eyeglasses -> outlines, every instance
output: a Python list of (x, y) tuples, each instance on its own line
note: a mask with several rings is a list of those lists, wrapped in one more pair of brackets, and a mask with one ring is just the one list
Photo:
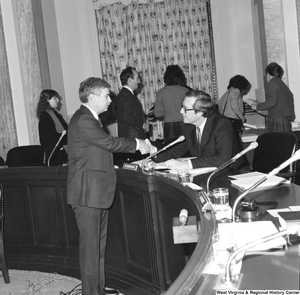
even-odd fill
[(195, 109), (191, 108), (188, 108), (183, 105), (182, 104), (182, 108), (186, 114), (188, 111), (192, 111)]

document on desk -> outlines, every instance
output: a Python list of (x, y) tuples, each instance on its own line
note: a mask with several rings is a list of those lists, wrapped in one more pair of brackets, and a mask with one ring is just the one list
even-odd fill
[[(246, 190), (263, 178), (263, 177), (267, 175), (267, 174), (259, 172), (249, 172), (251, 173), (246, 173), (238, 175), (230, 176), (230, 178), (234, 178), (231, 180), (231, 184), (235, 187), (241, 190)], [(259, 185), (258, 187), (254, 189), (256, 191), (271, 188), (282, 185), (289, 185), (291, 181), (284, 178), (276, 176), (272, 176)]]
[[(167, 168), (165, 164), (166, 162), (165, 160), (164, 162), (160, 162), (155, 164), (155, 169), (157, 170), (168, 169), (168, 166)], [(182, 161), (186, 161), (190, 159), (194, 159), (196, 157), (184, 157), (186, 158), (182, 158), (176, 159)], [(141, 166), (144, 160), (143, 158), (142, 160), (140, 160), (132, 162), (132, 164), (139, 164), (137, 165)]]
[[(214, 167), (201, 167), (203, 168), (189, 169), (188, 168), (188, 172), (189, 172), (191, 176), (195, 176), (208, 173), (213, 171), (218, 168)], [(170, 170), (166, 167), (165, 162), (160, 162), (155, 164), (155, 170), (167, 170), (171, 173), (178, 173), (178, 171), (176, 170)], [(190, 159), (194, 159), (196, 157), (185, 157), (187, 158), (182, 158), (176, 159), (182, 161), (186, 161)], [(137, 164), (141, 166), (143, 160), (139, 160), (139, 161), (132, 162), (133, 164)]]
[[(237, 243), (237, 247), (240, 247), (246, 244), (278, 232), (277, 228), (275, 226), (272, 221), (256, 221), (254, 222), (246, 222), (224, 223), (219, 223), (218, 225), (220, 234), (221, 233), (234, 235), (235, 239)], [(255, 246), (247, 251), (262, 251), (274, 248), (282, 248), (286, 244), (286, 240), (282, 237), (280, 237), (265, 243)]]

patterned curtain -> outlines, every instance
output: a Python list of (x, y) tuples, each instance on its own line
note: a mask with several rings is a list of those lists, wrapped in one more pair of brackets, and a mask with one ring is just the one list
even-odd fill
[[(117, 94), (121, 87), (119, 76), (122, 70), (128, 66), (135, 66), (139, 72), (143, 82), (143, 88), (139, 96), (146, 115), (155, 103), (156, 92), (164, 86), (163, 77), (166, 67), (171, 64), (178, 64), (183, 70), (187, 78), (188, 86), (208, 92), (215, 100), (217, 96), (215, 82), (214, 59), (210, 21), (209, 0), (169, 0), (162, 2), (150, 1), (146, 4), (142, 4), (137, 1), (133, 1), (127, 5), (116, 3), (104, 6), (99, 4), (102, 0), (93, 0), (96, 14), (102, 72), (102, 78), (111, 84), (113, 91)], [(152, 140), (163, 139), (162, 121), (152, 123)]]

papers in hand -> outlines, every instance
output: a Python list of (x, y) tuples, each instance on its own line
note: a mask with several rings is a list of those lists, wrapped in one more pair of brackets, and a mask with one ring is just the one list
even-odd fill
[[(266, 174), (259, 172), (249, 172), (251, 173), (246, 173), (238, 175), (230, 176), (234, 180), (231, 180), (231, 184), (235, 187), (242, 190), (246, 190), (263, 178)], [(290, 180), (288, 180), (284, 178), (276, 176), (273, 176), (268, 179), (259, 185), (258, 187), (254, 189), (255, 191), (260, 190), (271, 188), (281, 185), (286, 185), (290, 184)]]

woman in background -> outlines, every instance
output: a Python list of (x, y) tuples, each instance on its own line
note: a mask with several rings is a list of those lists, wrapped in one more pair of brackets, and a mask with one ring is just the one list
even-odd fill
[(243, 99), (243, 95), (249, 90), (250, 84), (248, 80), (244, 76), (240, 75), (236, 75), (230, 79), (229, 84), (225, 93), (218, 102), (218, 108), (220, 113), (230, 119), (231, 122), (237, 134), (241, 136), (243, 129), (243, 124), (245, 121), (244, 110)]
[(182, 135), (181, 126), (183, 119), (180, 111), (182, 107), (182, 103), (185, 97), (185, 93), (190, 89), (186, 84), (187, 80), (181, 68), (177, 65), (169, 65), (166, 69), (163, 79), (164, 79), (165, 86), (157, 92), (156, 97), (154, 108), (154, 114), (157, 119), (163, 120), (164, 124), (164, 143), (170, 142)]
[(268, 78), (271, 78), (267, 85), (266, 94), (267, 94), (265, 102), (259, 103), (255, 103), (251, 104), (251, 109), (258, 111), (269, 111), (266, 119), (266, 125), (265, 132), (292, 132), (292, 127), (291, 122), (295, 120), (294, 101), (293, 94), (285, 83), (281, 80), (284, 72), (281, 66), (274, 62), (272, 62), (266, 67), (265, 72)]
[[(243, 96), (249, 91), (251, 86), (248, 80), (244, 76), (240, 75), (236, 75), (229, 80), (229, 84), (225, 93), (218, 102), (218, 109), (220, 113), (225, 116), (230, 120), (235, 131), (233, 146), (233, 154), (235, 155), (243, 150), (243, 145), (241, 137), (243, 130), (243, 125), (245, 121), (244, 111)], [(231, 169), (241, 169), (249, 166), (248, 159), (244, 156), (231, 165)]]
[[(47, 154), (47, 160), (61, 137), (64, 130), (67, 131), (68, 127), (66, 122), (56, 109), (57, 109), (59, 103), (61, 98), (56, 91), (47, 89), (41, 92), (37, 107), (36, 114), (39, 121), (38, 129), (39, 131), (40, 144), (46, 148)], [(52, 155), (50, 160), (50, 164), (55, 165), (59, 165), (63, 163), (67, 163), (68, 157), (66, 150), (67, 141), (67, 137), (68, 136), (64, 135), (59, 144), (56, 150)]]

